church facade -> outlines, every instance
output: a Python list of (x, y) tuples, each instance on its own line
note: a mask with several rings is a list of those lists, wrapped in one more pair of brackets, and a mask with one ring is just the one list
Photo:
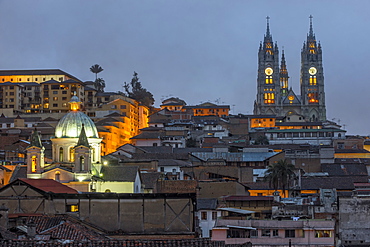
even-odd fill
[(280, 60), (277, 43), (274, 43), (270, 32), (269, 17), (267, 17), (267, 27), (263, 42), (261, 42), (258, 53), (257, 95), (254, 105), (254, 115), (274, 115), (278, 117), (286, 117), (292, 115), (296, 115), (301, 116), (303, 121), (315, 122), (318, 121), (326, 121), (326, 114), (323, 67), (322, 60), (322, 51), (321, 44), (317, 41), (313, 31), (312, 16), (310, 16), (310, 26), (308, 35), (301, 51), (300, 91), (300, 95), (296, 94), (289, 85), (289, 77), (283, 50)]

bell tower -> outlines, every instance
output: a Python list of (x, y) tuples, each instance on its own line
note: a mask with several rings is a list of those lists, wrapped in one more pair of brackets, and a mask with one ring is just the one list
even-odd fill
[(264, 41), (260, 45), (258, 53), (258, 65), (257, 88), (257, 95), (256, 100), (254, 106), (254, 115), (280, 115), (281, 109), (281, 91), (280, 78), (279, 57), (279, 53), (278, 48), (276, 42), (274, 45), (270, 30), (269, 21), (270, 17), (267, 17), (267, 24), (266, 33), (264, 37)]
[(322, 59), (322, 51), (320, 43), (317, 43), (313, 29), (312, 21), (313, 17), (310, 15), (310, 26), (309, 31), (306, 42), (304, 42), (303, 47), (301, 51), (301, 78), (300, 82), (301, 90), (302, 114), (307, 121), (326, 121), (325, 91), (324, 93), (324, 79)]

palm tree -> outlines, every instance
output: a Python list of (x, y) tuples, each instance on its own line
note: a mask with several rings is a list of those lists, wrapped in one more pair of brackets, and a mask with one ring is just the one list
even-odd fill
[(101, 78), (97, 78), (95, 82), (95, 88), (96, 88), (98, 92), (104, 92), (105, 84), (105, 80)]
[(95, 74), (96, 74), (96, 80), (98, 79), (97, 77), (98, 73), (102, 72), (103, 70), (103, 69), (100, 65), (96, 64), (90, 67), (90, 71)]
[(279, 189), (277, 188), (282, 188), (285, 197), (285, 189), (290, 187), (289, 186), (291, 181), (295, 176), (294, 169), (295, 171), (295, 166), (291, 164), (285, 159), (284, 160), (280, 160), (276, 163), (272, 165), (269, 165), (267, 170), (265, 173), (265, 178), (268, 182), (269, 180), (270, 187), (271, 187), (275, 190)]

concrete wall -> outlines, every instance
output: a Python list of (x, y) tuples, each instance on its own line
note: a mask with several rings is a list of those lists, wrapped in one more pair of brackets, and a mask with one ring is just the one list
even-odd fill
[[(9, 214), (21, 213), (30, 214), (34, 213), (51, 215), (56, 214), (70, 214), (92, 223), (108, 231), (116, 231), (121, 230), (126, 233), (154, 234), (167, 233), (190, 233), (194, 232), (194, 208), (196, 204), (195, 194), (127, 194), (105, 193), (79, 194), (64, 194), (42, 193), (27, 186), (18, 185), (3, 189), (0, 193), (0, 205), (4, 204), (9, 210)], [(78, 205), (78, 211), (74, 212), (68, 212), (68, 205)]]
[(370, 197), (354, 197), (352, 198), (339, 198), (339, 238), (343, 245), (347, 246), (354, 245), (364, 245), (369, 246), (370, 242), (370, 220), (369, 222), (370, 214)]

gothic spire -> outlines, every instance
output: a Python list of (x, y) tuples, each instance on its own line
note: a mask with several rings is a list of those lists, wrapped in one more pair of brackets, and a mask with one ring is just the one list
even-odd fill
[(269, 25), (269, 21), (270, 17), (268, 16), (266, 17), (267, 23), (266, 34), (266, 38), (271, 38), (270, 29)]
[(76, 146), (81, 146), (81, 145), (86, 147), (90, 147), (90, 145), (89, 145), (85, 130), (84, 125), (82, 125), (81, 133), (80, 133), (78, 141)]
[(280, 79), (282, 91), (282, 95), (285, 96), (287, 94), (288, 82), (289, 77), (288, 74), (285, 57), (284, 49), (283, 48), (282, 53), (280, 69)]
[(311, 14), (309, 17), (310, 21), (310, 25), (309, 32), (307, 38), (308, 42), (311, 41), (315, 41), (315, 35), (313, 31), (313, 25), (312, 23), (313, 17)]

